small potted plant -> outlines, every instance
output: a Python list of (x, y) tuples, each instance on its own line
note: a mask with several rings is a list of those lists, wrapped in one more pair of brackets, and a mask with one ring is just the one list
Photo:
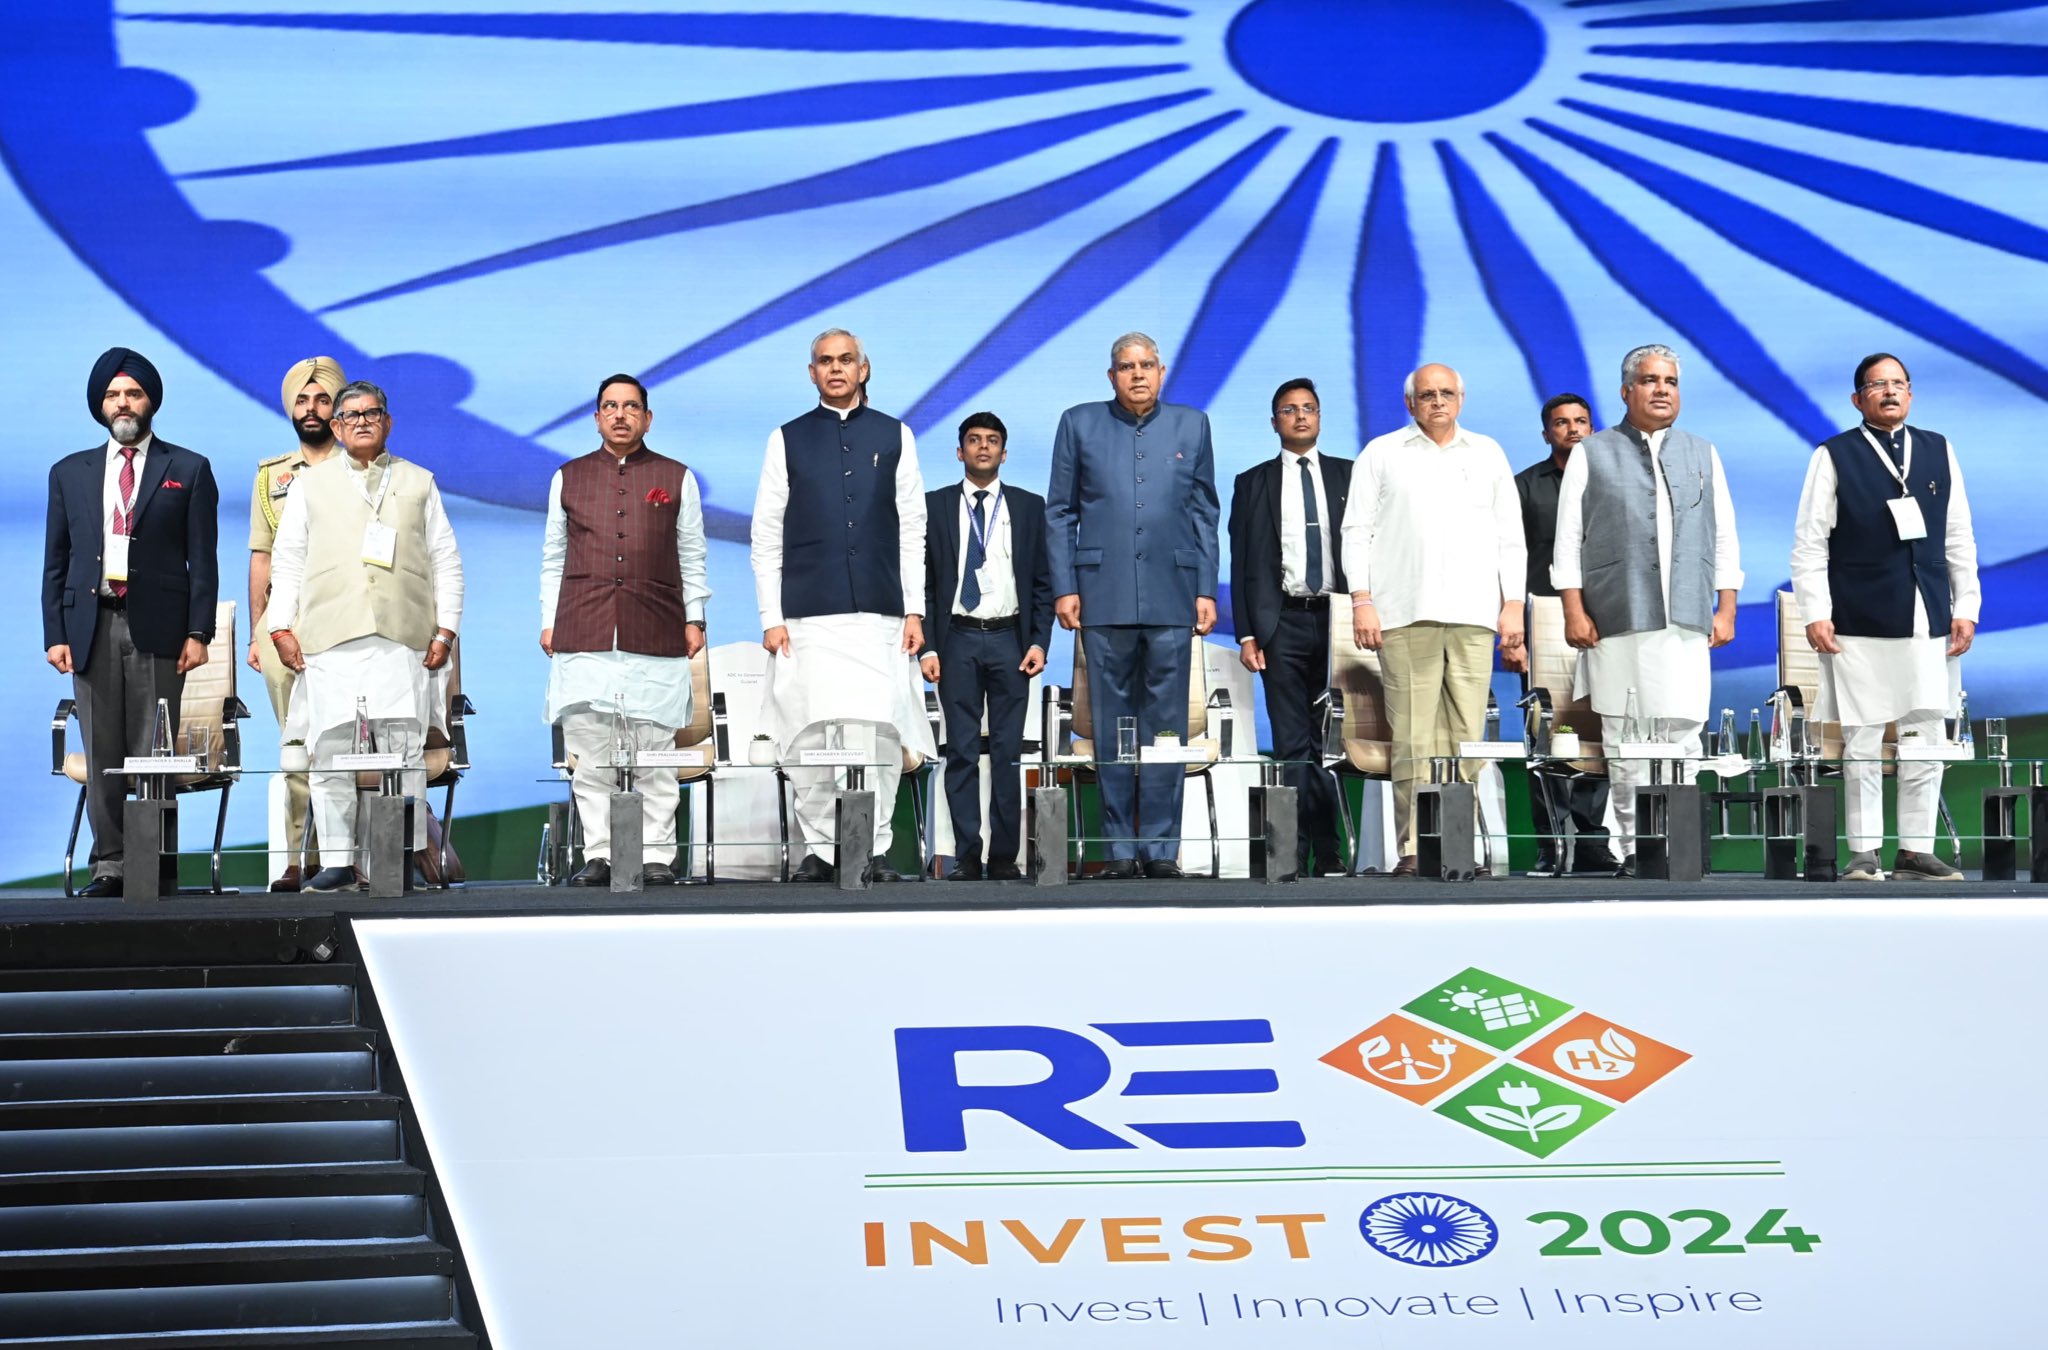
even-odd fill
[(755, 766), (772, 766), (779, 762), (774, 738), (765, 734), (756, 734), (749, 743), (747, 758), (748, 763)]
[(1552, 758), (1569, 760), (1580, 758), (1583, 752), (1579, 734), (1567, 723), (1558, 723), (1553, 727), (1550, 742), (1550, 754)]
[(310, 757), (308, 747), (303, 739), (293, 739), (282, 742), (280, 752), (280, 769), (288, 773), (305, 773), (310, 767)]

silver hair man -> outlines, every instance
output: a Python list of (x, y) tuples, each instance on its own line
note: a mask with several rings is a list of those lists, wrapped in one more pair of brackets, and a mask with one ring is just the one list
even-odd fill
[(1628, 352), (1622, 362), (1622, 382), (1625, 386), (1633, 382), (1643, 361), (1650, 359), (1663, 359), (1672, 362), (1675, 374), (1682, 373), (1682, 360), (1674, 350), (1661, 344), (1646, 344)]

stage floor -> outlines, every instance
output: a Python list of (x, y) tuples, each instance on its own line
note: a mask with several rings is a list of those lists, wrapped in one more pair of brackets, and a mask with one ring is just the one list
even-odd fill
[(1023, 882), (904, 882), (853, 892), (815, 884), (734, 882), (661, 888), (635, 896), (522, 882), (488, 882), (379, 900), (360, 894), (280, 895), (258, 892), (220, 896), (187, 894), (153, 903), (68, 899), (59, 890), (0, 891), (0, 925), (45, 921), (286, 918), (326, 915), (375, 917), (627, 913), (723, 913), (867, 910), (1178, 906), (1294, 907), (1307, 906), (1538, 903), (1591, 903), (1628, 900), (1803, 900), (1837, 898), (1864, 901), (2040, 897), (2048, 891), (2029, 881), (1937, 883), (1813, 883), (1767, 880), (1753, 874), (1726, 874), (1689, 884), (1597, 877), (1496, 879), (1459, 884), (1384, 877), (1326, 878), (1271, 885), (1245, 879), (1158, 881), (1077, 881), (1062, 887), (1037, 888)]

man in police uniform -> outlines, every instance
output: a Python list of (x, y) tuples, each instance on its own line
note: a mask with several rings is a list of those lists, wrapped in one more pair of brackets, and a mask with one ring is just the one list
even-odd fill
[[(301, 471), (328, 458), (334, 452), (333, 398), (346, 379), (334, 359), (320, 355), (296, 362), (284, 377), (281, 402), (299, 437), (295, 450), (260, 461), (251, 497), (249, 585), (250, 641), (246, 664), (263, 675), (278, 724), (283, 727), (296, 675), (279, 658), (263, 621), (269, 598), (272, 554), (277, 527), (292, 482)], [(301, 863), (309, 798), (306, 774), (287, 774), (286, 832), (289, 863), (270, 885), (274, 892), (298, 892), (302, 882)]]

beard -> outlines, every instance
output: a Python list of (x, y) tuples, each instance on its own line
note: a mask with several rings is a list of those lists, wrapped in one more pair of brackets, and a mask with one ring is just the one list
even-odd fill
[(114, 439), (119, 443), (125, 445), (136, 445), (149, 431), (151, 420), (149, 415), (120, 414), (114, 417), (109, 424)]
[(333, 444), (334, 434), (331, 424), (327, 420), (313, 419), (295, 421), (294, 425), (301, 444), (311, 448), (321, 448)]

